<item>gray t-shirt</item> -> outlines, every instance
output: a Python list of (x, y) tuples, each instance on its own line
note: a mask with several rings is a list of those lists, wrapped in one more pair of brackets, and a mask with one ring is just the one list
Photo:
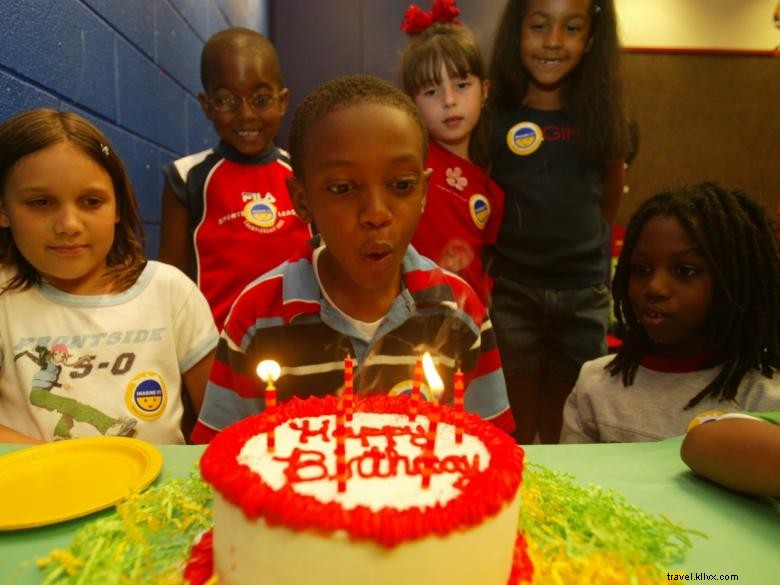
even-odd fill
[(613, 376), (604, 368), (615, 356), (609, 355), (585, 363), (573, 390), (565, 404), (561, 443), (643, 442), (661, 440), (684, 434), (690, 421), (699, 413), (709, 410), (728, 412), (744, 411), (755, 412), (780, 410), (780, 372), (776, 372), (771, 380), (753, 369), (747, 373), (740, 384), (734, 402), (707, 397), (690, 409), (684, 409), (688, 402), (718, 375), (721, 366), (691, 372), (675, 373), (652, 370), (644, 366), (639, 367), (633, 384), (625, 388), (620, 375)]

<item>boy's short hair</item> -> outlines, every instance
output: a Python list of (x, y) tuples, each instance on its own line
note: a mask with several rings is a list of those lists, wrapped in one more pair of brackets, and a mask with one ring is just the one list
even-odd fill
[(428, 143), (428, 131), (414, 103), (402, 90), (390, 83), (377, 77), (368, 75), (350, 75), (337, 78), (322, 84), (305, 98), (298, 106), (293, 114), (289, 140), (289, 151), (293, 173), (300, 178), (302, 174), (302, 166), (306, 133), (315, 123), (329, 113), (354, 105), (365, 103), (385, 105), (396, 108), (408, 114), (414, 121), (419, 129), (423, 150), (423, 160), (427, 159)]
[(233, 27), (218, 32), (211, 36), (205, 44), (201, 54), (200, 74), (204, 91), (208, 91), (208, 75), (210, 63), (218, 53), (225, 51), (236, 51), (248, 49), (257, 51), (260, 57), (268, 62), (274, 78), (279, 88), (283, 88), (283, 79), (280, 62), (276, 49), (269, 39), (257, 31), (241, 27)]

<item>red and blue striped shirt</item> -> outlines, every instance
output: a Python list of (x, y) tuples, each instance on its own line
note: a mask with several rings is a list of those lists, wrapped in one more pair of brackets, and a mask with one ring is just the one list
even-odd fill
[(471, 287), (459, 277), (442, 269), (409, 246), (403, 261), (404, 287), (371, 339), (365, 340), (344, 315), (323, 298), (314, 269), (312, 246), (251, 283), (234, 303), (223, 330), (199, 419), (192, 436), (195, 442), (205, 443), (228, 425), (264, 409), (264, 384), (256, 374), (256, 366), (261, 360), (272, 359), (281, 364), (281, 375), (276, 383), (279, 402), (293, 397), (319, 396), (339, 392), (344, 380), (344, 359), (349, 355), (355, 359), (354, 388), (357, 397), (375, 394), (401, 394), (410, 391), (417, 356), (429, 351), (445, 384), (445, 391), (440, 400), (447, 403), (452, 401), (453, 376), (458, 367), (463, 371), (466, 389), (465, 407), (510, 433), (514, 428), (494, 332), (487, 311)]

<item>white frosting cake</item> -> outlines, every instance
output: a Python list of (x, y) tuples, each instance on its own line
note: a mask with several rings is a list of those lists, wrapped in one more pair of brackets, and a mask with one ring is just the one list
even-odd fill
[[(205, 478), (215, 487), (213, 544), (214, 566), (220, 585), (276, 584), (285, 585), (346, 585), (389, 584), (506, 585), (512, 568), (520, 503), (519, 496), (523, 453), (502, 431), (472, 415), (465, 415), (463, 442), (456, 444), (452, 410), (436, 406), (441, 417), (432, 456), (426, 449), (430, 406), (425, 404), (416, 418), (406, 416), (406, 399), (380, 397), (361, 400), (353, 419), (345, 425), (345, 462), (348, 473), (343, 493), (338, 490), (336, 456), (336, 402), (334, 398), (294, 400), (279, 407), (273, 452), (268, 451), (269, 416), (258, 415), (225, 429), (209, 446), (200, 464)], [(430, 487), (423, 489), (423, 475), (430, 477)]]

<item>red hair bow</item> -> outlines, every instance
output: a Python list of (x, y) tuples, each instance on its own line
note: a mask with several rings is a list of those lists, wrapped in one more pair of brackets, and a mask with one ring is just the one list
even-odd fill
[(413, 36), (420, 33), (435, 23), (446, 23), (459, 24), (456, 17), (460, 14), (460, 10), (455, 4), (455, 0), (434, 0), (432, 8), (430, 12), (425, 12), (419, 5), (413, 4), (408, 7), (405, 13), (401, 27), (402, 31), (408, 35)]

